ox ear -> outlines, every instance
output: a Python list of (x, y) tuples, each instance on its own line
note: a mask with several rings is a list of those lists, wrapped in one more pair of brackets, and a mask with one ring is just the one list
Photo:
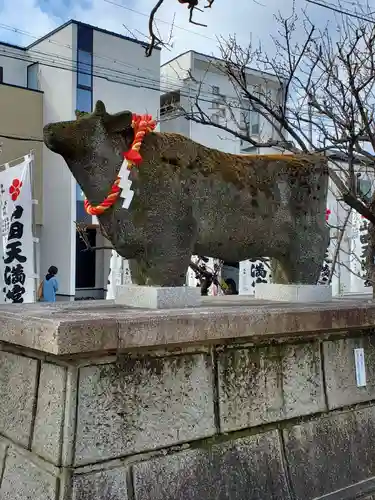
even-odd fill
[(107, 129), (108, 133), (122, 133), (127, 131), (131, 129), (132, 125), (132, 113), (129, 111), (125, 111), (112, 115), (107, 114), (104, 121), (106, 129)]
[(105, 106), (103, 102), (99, 100), (96, 103), (94, 111), (94, 115), (95, 114), (99, 116), (104, 116), (107, 114)]

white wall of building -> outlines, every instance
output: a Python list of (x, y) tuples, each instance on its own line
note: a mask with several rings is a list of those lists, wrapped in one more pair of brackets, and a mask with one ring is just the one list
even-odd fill
[[(60, 293), (64, 295), (74, 295), (75, 291), (75, 206), (75, 182), (63, 158), (44, 147), (43, 154), (43, 222), (41, 242), (41, 259), (42, 267), (41, 272), (44, 274), (50, 265), (56, 265), (59, 269)], [(39, 84), (44, 93), (44, 123), (74, 119), (75, 113), (76, 74), (73, 70), (72, 61), (75, 57), (76, 33), (76, 24), (70, 24), (34, 46), (29, 51), (30, 57), (35, 61), (41, 61), (39, 68)], [(42, 64), (48, 60), (53, 60), (50, 65)]]
[(158, 113), (160, 98), (160, 51), (154, 51), (153, 56), (146, 59), (143, 46), (99, 31), (94, 31), (93, 50), (94, 73), (99, 76), (94, 75), (93, 90), (93, 101), (103, 100), (109, 113), (113, 113), (125, 110), (129, 110), (138, 114), (148, 113), (156, 118)]
[[(113, 113), (128, 109), (137, 113), (149, 113), (157, 117), (160, 99), (159, 83), (160, 79), (160, 51), (154, 51), (154, 56), (147, 59), (144, 55), (144, 47), (139, 44), (111, 34), (93, 30), (93, 103), (100, 99), (104, 101), (108, 112)], [(76, 231), (74, 222), (76, 218), (76, 183), (65, 163), (61, 157), (44, 148), (44, 214), (41, 244), (41, 260), (47, 268), (52, 263), (59, 268), (61, 295), (75, 295)], [(39, 88), (44, 91), (44, 123), (75, 119), (77, 78), (75, 68), (77, 41), (77, 25), (73, 22), (32, 47), (29, 51), (30, 58), (34, 61), (41, 61), (39, 72)], [(96, 251), (96, 288), (106, 288), (108, 273), (109, 254), (105, 251)], [(99, 234), (96, 245), (101, 246), (102, 239)], [(60, 65), (63, 69), (55, 67)]]
[[(192, 122), (190, 138), (197, 142), (203, 142), (206, 146), (230, 153), (236, 154), (240, 153), (240, 141), (228, 132), (197, 123)], [(213, 86), (219, 87), (220, 93), (226, 96), (232, 96), (234, 99), (234, 93), (229, 81), (223, 75), (198, 68), (194, 70), (193, 75), (196, 80), (205, 82), (202, 86), (201, 95), (200, 106), (204, 112), (211, 116), (219, 111), (213, 108), (213, 102), (216, 98), (212, 91)], [(228, 116), (226, 118), (229, 128), (235, 127), (234, 123)], [(235, 113), (237, 114), (239, 119), (239, 113)], [(222, 121), (224, 124), (224, 117)]]
[[(215, 98), (212, 92), (212, 86), (217, 86), (222, 94), (229, 95), (234, 95), (233, 89), (227, 79), (222, 75), (215, 72), (207, 71), (207, 66), (197, 67), (193, 52), (188, 52), (166, 64), (161, 68), (162, 78), (162, 88), (168, 91), (180, 88), (181, 98), (181, 106), (186, 109), (190, 109), (190, 103), (194, 101), (194, 98), (198, 91), (199, 84), (194, 81), (203, 82), (200, 88), (200, 106), (209, 116), (218, 111), (213, 108), (212, 102)], [(239, 140), (234, 138), (228, 133), (224, 131), (220, 131), (216, 128), (189, 121), (182, 116), (171, 120), (169, 116), (165, 116), (160, 125), (160, 130), (164, 132), (171, 132), (184, 133), (194, 140), (210, 147), (222, 150), (227, 152), (238, 153), (240, 149)]]
[(0, 43), (0, 66), (3, 67), (3, 82), (7, 84), (15, 85), (23, 87), (26, 87), (27, 81), (27, 65), (30, 64), (28, 55), (26, 51), (9, 45)]
[[(238, 107), (238, 97), (236, 92), (227, 76), (217, 68), (218, 60), (192, 51), (184, 54), (163, 65), (161, 69), (162, 79), (162, 91), (167, 92), (173, 89), (180, 88), (181, 96), (181, 106), (186, 109), (190, 108), (188, 103), (194, 103), (194, 97), (199, 95), (199, 105), (204, 113), (231, 129), (236, 129), (241, 122), (241, 113), (245, 113), (246, 103)], [(189, 137), (194, 140), (207, 146), (227, 152), (237, 154), (243, 152), (243, 148), (250, 145), (242, 142), (227, 131), (190, 121)], [(277, 95), (276, 90), (280, 84), (270, 75), (262, 74), (255, 70), (249, 70), (247, 77), (249, 85), (259, 90), (271, 92), (274, 100)], [(182, 117), (171, 120), (166, 116), (161, 125), (161, 130), (167, 132), (180, 132), (186, 129), (186, 118)], [(259, 134), (262, 139), (271, 137), (274, 133), (273, 127), (264, 118), (259, 116)], [(215, 101), (220, 101), (222, 97), (228, 103), (233, 101), (236, 105), (232, 107), (233, 119), (226, 106), (215, 107)], [(256, 154), (259, 151), (251, 151)]]

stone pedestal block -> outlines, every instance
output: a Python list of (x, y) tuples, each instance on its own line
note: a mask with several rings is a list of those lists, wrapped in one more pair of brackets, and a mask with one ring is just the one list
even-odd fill
[(262, 300), (299, 303), (309, 303), (314, 302), (318, 303), (330, 301), (332, 300), (332, 290), (331, 286), (323, 285), (300, 285), (292, 284), (288, 285), (272, 284), (265, 284), (261, 283), (257, 285), (255, 292), (255, 299)]
[(139, 308), (152, 309), (166, 309), (190, 307), (195, 307), (201, 303), (201, 295), (200, 288), (196, 287), (157, 287), (149, 286), (127, 285), (118, 285), (115, 301), (116, 304)]
[[(375, 303), (340, 301), (307, 304), (259, 302), (233, 296), (211, 299), (194, 308), (148, 310), (118, 306), (110, 301), (89, 301), (81, 303), (6, 305), (0, 307), (0, 500), (248, 500), (375, 499), (375, 372), (374, 368), (375, 344), (372, 334), (375, 321)], [(357, 387), (354, 349), (363, 348), (366, 373), (366, 386)], [(188, 293), (200, 290), (184, 289)]]

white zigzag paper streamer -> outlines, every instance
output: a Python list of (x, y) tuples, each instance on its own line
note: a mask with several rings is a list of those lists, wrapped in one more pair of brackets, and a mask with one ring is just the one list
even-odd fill
[(127, 160), (124, 160), (124, 162), (122, 164), (118, 175), (120, 179), (119, 187), (122, 189), (127, 185), (128, 180), (130, 172), (130, 171), (127, 167)]
[(128, 168), (128, 164), (127, 160), (124, 160), (121, 167), (118, 175), (120, 179), (119, 186), (122, 190), (120, 196), (123, 200), (122, 208), (128, 209), (134, 196), (134, 191), (131, 190), (132, 182), (129, 178), (130, 171)]
[(128, 209), (130, 206), (132, 200), (134, 196), (134, 191), (130, 190), (126, 193), (126, 196), (122, 199), (124, 199), (122, 207), (126, 209)]

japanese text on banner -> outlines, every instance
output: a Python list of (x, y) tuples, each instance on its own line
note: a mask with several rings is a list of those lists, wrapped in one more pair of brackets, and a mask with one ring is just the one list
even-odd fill
[(34, 252), (32, 228), (32, 201), (30, 171), (31, 156), (26, 156), (23, 162), (13, 167), (0, 171), (0, 210), (2, 241), (1, 249), (2, 253), (1, 265), (2, 295), (1, 303), (21, 303), (34, 302)]

